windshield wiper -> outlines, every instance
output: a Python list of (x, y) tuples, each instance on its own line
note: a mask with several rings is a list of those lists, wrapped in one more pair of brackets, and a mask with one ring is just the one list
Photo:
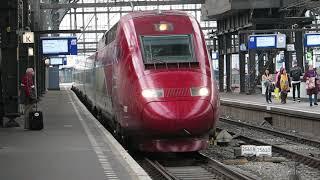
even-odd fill
[(154, 65), (154, 66), (156, 70), (156, 64), (165, 64), (166, 68), (168, 68), (168, 66), (167, 62), (166, 62), (163, 60), (156, 58), (152, 57), (154, 58), (150, 58), (150, 63), (151, 61)]
[(154, 62), (166, 63), (164, 64), (168, 63), (160, 59), (156, 58), (151, 58), (152, 63), (153, 62)]

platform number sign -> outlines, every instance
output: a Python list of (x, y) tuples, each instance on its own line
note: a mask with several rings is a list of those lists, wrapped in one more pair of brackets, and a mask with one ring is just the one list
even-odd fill
[(23, 43), (29, 44), (34, 43), (34, 32), (25, 32), (23, 35)]

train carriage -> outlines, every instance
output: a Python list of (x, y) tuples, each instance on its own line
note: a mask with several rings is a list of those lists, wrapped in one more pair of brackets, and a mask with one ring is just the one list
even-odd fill
[(99, 43), (97, 52), (92, 57), (87, 59), (86, 66), (79, 74), (85, 74), (75, 82), (74, 87), (81, 92), (92, 109), (97, 113), (109, 119), (108, 123), (114, 130), (116, 136), (126, 140), (132, 147), (142, 151), (157, 152), (184, 152), (197, 151), (207, 147), (210, 133), (214, 132), (215, 126), (218, 119), (219, 99), (216, 84), (211, 72), (211, 65), (207, 51), (205, 40), (198, 22), (191, 16), (184, 12), (176, 11), (160, 11), (148, 11), (134, 12), (121, 17), (120, 21), (105, 34)]

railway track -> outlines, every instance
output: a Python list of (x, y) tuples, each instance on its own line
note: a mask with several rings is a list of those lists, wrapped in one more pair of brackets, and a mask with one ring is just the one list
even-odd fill
[(189, 157), (179, 157), (172, 159), (168, 160), (163, 160), (163, 158), (159, 159), (155, 158), (145, 158), (140, 164), (142, 165), (152, 178), (162, 180), (212, 180), (216, 179), (231, 180), (251, 180), (255, 179), (248, 176), (235, 171), (231, 169), (225, 165), (200, 153), (196, 153)]
[(320, 148), (320, 141), (315, 139), (313, 139), (310, 137), (307, 138), (300, 135), (296, 135), (284, 132), (277, 130), (254, 125), (246, 123), (228, 119), (226, 118), (220, 118), (220, 121), (223, 122), (230, 124), (232, 124), (249, 128), (270, 134), (280, 137), (285, 137), (283, 138), (289, 139), (296, 142), (301, 143), (319, 148)]
[[(293, 144), (293, 143), (289, 141), (277, 142), (279, 144), (267, 142), (269, 141), (267, 140), (263, 140), (262, 136), (256, 137), (255, 138), (247, 135), (243, 135), (242, 133), (236, 133), (229, 130), (226, 130), (231, 134), (235, 135), (236, 139), (238, 139), (246, 142), (247, 143), (257, 145), (263, 145), (272, 146), (272, 151), (278, 153), (283, 156), (287, 158), (303, 164), (316, 169), (320, 170), (320, 157), (313, 157), (312, 155), (289, 149), (288, 147)], [(232, 120), (222, 119), (222, 122), (235, 125), (239, 127), (240, 126), (245, 127), (249, 129), (252, 129), (269, 134), (269, 133), (275, 136), (283, 138), (300, 143), (305, 143), (309, 145), (313, 145), (315, 147), (319, 147), (320, 143), (316, 141), (285, 133), (278, 131), (260, 127), (255, 126), (238, 122)], [(284, 143), (288, 144), (286, 147)]]

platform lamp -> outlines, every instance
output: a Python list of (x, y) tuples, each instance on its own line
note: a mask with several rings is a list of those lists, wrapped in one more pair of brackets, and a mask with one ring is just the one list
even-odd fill
[(46, 66), (49, 66), (50, 64), (50, 59), (49, 58), (45, 58), (44, 61)]
[(34, 51), (33, 47), (28, 47), (28, 56), (34, 56)]

